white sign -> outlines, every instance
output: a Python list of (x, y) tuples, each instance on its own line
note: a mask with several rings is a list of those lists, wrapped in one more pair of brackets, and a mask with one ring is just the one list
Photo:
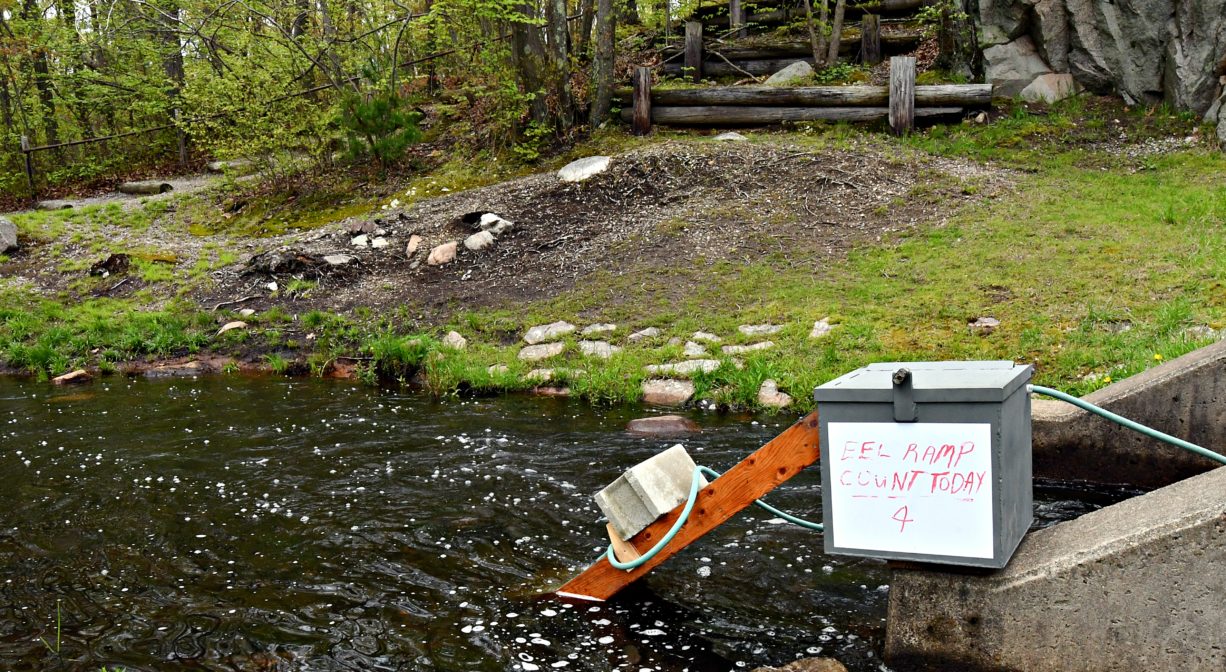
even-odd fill
[(990, 423), (903, 423), (881, 422), (857, 423), (830, 422), (829, 427), (829, 449), (822, 458), (829, 461), (833, 544), (839, 548), (992, 559), (994, 545)]

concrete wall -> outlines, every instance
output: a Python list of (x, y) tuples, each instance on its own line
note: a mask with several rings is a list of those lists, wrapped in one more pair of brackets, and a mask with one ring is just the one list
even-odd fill
[[(1160, 487), (1213, 468), (1215, 464), (1210, 460), (1147, 437), (1059, 401), (1051, 400), (1035, 395), (1032, 408), (1034, 475), (1038, 477), (1084, 480), (1107, 483), (1126, 483), (1144, 487)], [(1221, 341), (1089, 394), (1083, 399), (1133, 420), (1215, 451), (1226, 452), (1226, 341)]]
[(1026, 536), (1009, 566), (1000, 571), (979, 572), (897, 568), (891, 583), (885, 657), (894, 670), (1012, 670), (1032, 672), (1079, 670), (1109, 671), (1166, 670), (1222, 672), (1226, 667), (1226, 468), (1222, 468)]

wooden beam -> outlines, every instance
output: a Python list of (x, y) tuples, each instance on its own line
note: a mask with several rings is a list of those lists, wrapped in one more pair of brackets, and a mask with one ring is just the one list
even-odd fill
[[(652, 106), (784, 106), (807, 107), (887, 107), (889, 99), (888, 86), (822, 86), (800, 87), (736, 86), (680, 89), (652, 89), (651, 94)], [(992, 102), (992, 84), (967, 84), (963, 85), (928, 85), (915, 87), (916, 107), (988, 107)], [(623, 88), (615, 91), (615, 97), (625, 105), (633, 105), (632, 89)]]
[(651, 84), (652, 71), (650, 67), (638, 67), (635, 72), (633, 82), (633, 134), (638, 135), (646, 135), (651, 132), (652, 122), (651, 111), (652, 107)]
[[(594, 600), (606, 600), (752, 503), (818, 460), (820, 453), (817, 411), (811, 413), (730, 469), (721, 477), (699, 492), (689, 519), (667, 547), (637, 569), (626, 571), (613, 568), (604, 557), (557, 590), (558, 596)], [(671, 527), (684, 507), (680, 506), (636, 535), (628, 542), (640, 552), (649, 550)]]
[[(708, 51), (717, 52), (723, 57), (735, 62), (758, 60), (812, 60), (812, 46), (806, 41), (786, 40), (759, 44), (751, 46), (730, 46), (726, 43), (713, 45)], [(882, 54), (902, 54), (912, 50), (918, 46), (922, 38), (919, 32), (896, 32), (880, 34)], [(845, 35), (840, 42), (840, 53), (845, 56), (852, 56), (862, 45), (862, 38)], [(670, 57), (683, 50), (684, 46), (672, 46), (663, 48), (662, 52), (665, 57)], [(724, 62), (716, 57), (709, 57), (706, 64), (710, 65)], [(674, 65), (677, 70), (681, 65), (674, 62), (664, 66)]]
[[(660, 125), (700, 126), (749, 126), (779, 124), (784, 122), (823, 121), (868, 122), (888, 119), (890, 110), (886, 107), (774, 107), (738, 106), (709, 106), (667, 107), (653, 106), (652, 111), (653, 124)], [(915, 109), (913, 118), (923, 118), (960, 116), (965, 112), (963, 107), (931, 107)], [(627, 122), (632, 121), (632, 111), (623, 108), (621, 118)]]
[(915, 57), (891, 57), (890, 66), (889, 95), (889, 124), (893, 133), (900, 136), (911, 132), (914, 128), (916, 102), (915, 97), (916, 61)]

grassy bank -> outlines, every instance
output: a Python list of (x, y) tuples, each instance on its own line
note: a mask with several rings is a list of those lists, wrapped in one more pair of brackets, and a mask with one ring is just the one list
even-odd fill
[[(900, 141), (839, 125), (795, 128), (784, 139), (812, 149), (870, 144), (896, 152), (960, 157), (1012, 169), (1012, 186), (994, 197), (894, 233), (832, 262), (798, 263), (794, 257), (769, 253), (745, 262), (719, 261), (606, 269), (559, 296), (527, 305), (455, 312), (446, 324), (421, 324), (409, 312), (382, 305), (344, 315), (295, 310), (292, 303), (249, 318), (252, 328), (215, 335), (219, 321), (238, 318), (233, 313), (214, 314), (186, 301), (35, 298), (12, 284), (0, 294), (0, 357), (12, 367), (53, 375), (83, 364), (109, 368), (124, 360), (183, 355), (204, 350), (238, 355), (276, 370), (324, 371), (339, 358), (356, 357), (358, 374), (368, 379), (420, 377), (434, 393), (493, 393), (534, 387), (527, 373), (540, 365), (555, 369), (554, 384), (599, 404), (637, 401), (647, 365), (683, 360), (682, 347), (669, 341), (701, 330), (718, 334), (728, 344), (756, 342), (736, 331), (741, 323), (781, 324), (773, 349), (729, 357), (710, 347), (723, 367), (694, 377), (699, 398), (753, 407), (761, 381), (771, 378), (807, 408), (812, 387), (870, 361), (1003, 358), (1036, 365), (1036, 382), (1082, 394), (1209, 343), (1226, 324), (1226, 158), (1182, 137), (1194, 131), (1189, 120), (1155, 111), (1121, 109), (1075, 101), (1052, 111), (1016, 108), (990, 124), (937, 127)], [(519, 338), (528, 327), (560, 319), (580, 325), (613, 321), (620, 329), (608, 339), (626, 348), (607, 360), (582, 356), (572, 335), (565, 354), (537, 365), (518, 361)], [(432, 177), (418, 177), (414, 183), (447, 190), (451, 175), (460, 189), (471, 176), (454, 165)], [(972, 332), (967, 322), (990, 315), (1002, 324), (988, 336)], [(469, 339), (465, 350), (449, 350), (438, 341), (450, 329)], [(808, 338), (814, 321), (825, 317), (838, 326), (821, 340)], [(658, 326), (661, 336), (634, 344), (624, 342), (628, 332)], [(940, 198), (940, 183), (914, 189), (908, 198)], [(600, 139), (602, 149), (632, 142), (612, 136)], [(750, 141), (779, 141), (777, 132)], [(572, 155), (595, 152), (580, 146)]]

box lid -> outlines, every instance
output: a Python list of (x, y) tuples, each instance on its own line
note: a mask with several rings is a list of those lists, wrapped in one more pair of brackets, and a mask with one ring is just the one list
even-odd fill
[(891, 403), (894, 397), (893, 374), (902, 367), (910, 370), (914, 402), (919, 403), (981, 402), (1002, 402), (1030, 380), (1034, 368), (1028, 365), (1017, 365), (1010, 361), (994, 361), (892, 362), (875, 363), (849, 373), (815, 388), (814, 397), (817, 402), (860, 402)]

